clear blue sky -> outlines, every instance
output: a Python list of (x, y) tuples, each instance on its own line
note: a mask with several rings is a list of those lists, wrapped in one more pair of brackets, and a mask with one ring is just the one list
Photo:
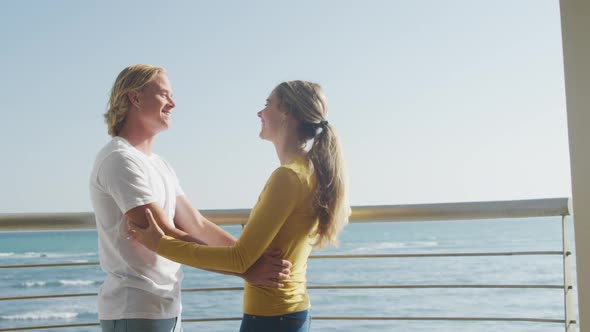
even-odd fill
[(4, 74), (0, 83), (1, 131), (0, 213), (89, 211), (88, 178), (96, 152), (109, 140), (102, 117), (110, 89), (117, 73), (129, 64), (148, 63), (167, 68), (177, 101), (171, 129), (157, 137), (155, 151), (172, 163), (190, 200), (199, 208), (248, 208), (253, 205), (269, 174), (279, 164), (272, 145), (258, 138), (260, 124), (256, 114), (274, 86), (284, 80), (303, 79), (322, 83), (328, 98), (330, 122), (340, 133), (349, 170), (351, 204), (356, 205), (523, 199), (571, 195), (558, 0), (439, 1), (345, 1), (341, 0), (269, 1), (41, 1), (0, 1), (0, 61)]

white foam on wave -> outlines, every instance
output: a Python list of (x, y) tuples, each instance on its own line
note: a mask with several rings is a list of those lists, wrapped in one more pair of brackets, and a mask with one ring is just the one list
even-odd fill
[(61, 319), (65, 319), (67, 320), (76, 318), (79, 314), (75, 312), (61, 312), (39, 311), (29, 312), (21, 314), (11, 315), (4, 315), (0, 316), (0, 319), (7, 320), (42, 320)]
[(84, 286), (96, 284), (98, 282), (91, 280), (60, 280), (58, 281), (61, 285), (68, 286)]
[(41, 287), (47, 285), (47, 282), (45, 281), (31, 281), (27, 282), (24, 282), (20, 284), (23, 287), (29, 288), (32, 287)]
[(93, 285), (98, 283), (98, 281), (90, 280), (59, 280), (55, 281), (29, 281), (20, 283), (20, 287), (30, 288), (34, 287), (57, 286), (88, 286)]
[(0, 257), (9, 257), (14, 255), (14, 253), (13, 252), (3, 253), (0, 252)]

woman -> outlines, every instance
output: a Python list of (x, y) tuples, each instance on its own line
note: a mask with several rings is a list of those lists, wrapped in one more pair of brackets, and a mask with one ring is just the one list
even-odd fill
[[(280, 250), (282, 257), (292, 263), (290, 279), (285, 281), (282, 288), (270, 288), (246, 284), (244, 294), (244, 314), (240, 332), (286, 331), (308, 332), (311, 320), (308, 310), (310, 305), (305, 285), (307, 260), (313, 246), (321, 247), (328, 244), (335, 244), (339, 233), (348, 220), (350, 210), (346, 196), (346, 184), (340, 144), (333, 127), (326, 120), (327, 111), (325, 98), (319, 84), (302, 81), (290, 81), (279, 84), (267, 99), (265, 108), (258, 113), (262, 123), (260, 137), (274, 144), (281, 166), (274, 171), (260, 195), (258, 203), (252, 210), (244, 231), (233, 247), (219, 247), (203, 246), (165, 236), (152, 219), (150, 210), (145, 211), (151, 223), (146, 230), (129, 223), (131, 234), (135, 239), (160, 255), (180, 263), (200, 268), (241, 273), (245, 271), (268, 249)], [(306, 146), (311, 139), (313, 141), (310, 148)]]

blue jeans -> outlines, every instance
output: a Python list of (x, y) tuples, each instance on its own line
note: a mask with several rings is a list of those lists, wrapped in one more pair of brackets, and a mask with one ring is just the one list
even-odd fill
[(311, 317), (308, 310), (298, 312), (277, 316), (257, 316), (244, 314), (240, 330), (240, 332), (306, 332), (310, 331)]
[(179, 318), (172, 318), (170, 319), (131, 319), (109, 320), (101, 320), (100, 325), (103, 332), (182, 332), (181, 322)]

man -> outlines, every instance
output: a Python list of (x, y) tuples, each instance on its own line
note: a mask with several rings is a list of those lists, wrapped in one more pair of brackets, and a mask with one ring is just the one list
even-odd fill
[[(156, 255), (130, 239), (126, 227), (126, 219), (140, 226), (147, 226), (145, 211), (148, 207), (152, 212), (158, 224), (166, 234), (177, 238), (209, 245), (226, 246), (231, 245), (236, 241), (231, 235), (202, 216), (184, 195), (172, 167), (163, 159), (152, 152), (152, 143), (159, 132), (169, 128), (172, 110), (175, 106), (170, 83), (164, 69), (148, 65), (134, 65), (124, 69), (118, 76), (112, 88), (108, 110), (105, 115), (109, 133), (113, 138), (97, 155), (90, 180), (90, 195), (95, 213), (99, 240), (99, 255), (101, 267), (108, 274), (98, 294), (98, 312), (103, 332), (119, 331), (164, 332), (181, 331), (180, 316), (180, 284), (183, 276), (179, 264)], [(263, 257), (242, 276), (249, 283), (280, 287), (280, 281), (288, 278), (290, 263), (277, 257), (275, 253), (269, 253)]]

